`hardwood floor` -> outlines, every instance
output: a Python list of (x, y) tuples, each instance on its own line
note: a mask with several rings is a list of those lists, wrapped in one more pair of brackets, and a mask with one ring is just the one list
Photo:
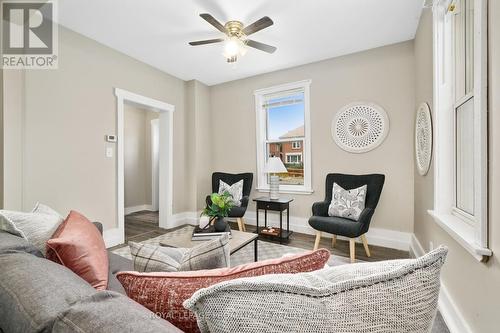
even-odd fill
[[(125, 236), (126, 242), (131, 241), (139, 242), (148, 239), (153, 238), (182, 227), (182, 226), (171, 229), (158, 228), (158, 212), (142, 211), (131, 214), (125, 216)], [(375, 261), (395, 259), (408, 258), (410, 253), (403, 251), (387, 248), (371, 245), (369, 245), (371, 257), (366, 256), (362, 243), (356, 243), (356, 258), (365, 261)], [(349, 242), (343, 240), (337, 239), (335, 248), (331, 248), (331, 238), (326, 238), (322, 237), (320, 246), (329, 250), (332, 254), (347, 257), (349, 257)], [(294, 232), (291, 237), (290, 241), (287, 245), (294, 247), (312, 250), (314, 244), (315, 236)], [(247, 232), (254, 232), (256, 227), (251, 225), (246, 225)], [(232, 229), (237, 229), (237, 222), (230, 222)], [(260, 240), (267, 241), (265, 238)]]

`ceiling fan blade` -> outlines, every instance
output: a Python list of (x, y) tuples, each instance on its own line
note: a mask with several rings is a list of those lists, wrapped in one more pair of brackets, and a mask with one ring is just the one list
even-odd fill
[(217, 39), (204, 40), (189, 42), (189, 45), (194, 46), (203, 45), (207, 44), (218, 43), (223, 41), (225, 40), (221, 38), (217, 38)]
[(254, 33), (273, 25), (273, 21), (268, 17), (266, 16), (244, 28), (242, 32), (247, 36)]
[(221, 32), (226, 33), (226, 30), (224, 26), (210, 14), (206, 13), (203, 13), (199, 15), (201, 17)]
[(246, 45), (260, 50), (269, 53), (274, 53), (277, 49), (276, 47), (266, 44), (252, 40), (246, 40)]

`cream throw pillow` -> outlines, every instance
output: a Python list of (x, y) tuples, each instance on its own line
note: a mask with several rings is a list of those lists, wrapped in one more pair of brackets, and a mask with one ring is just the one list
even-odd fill
[(31, 243), (45, 256), (46, 252), (46, 243), (51, 237), (64, 219), (63, 217), (51, 208), (38, 202), (31, 213), (4, 210), (0, 210), (0, 230), (2, 230), (20, 237), (24, 238)]

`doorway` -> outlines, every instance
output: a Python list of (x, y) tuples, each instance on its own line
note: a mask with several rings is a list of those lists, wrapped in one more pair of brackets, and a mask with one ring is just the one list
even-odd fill
[(124, 197), (125, 207), (124, 211), (125, 235), (125, 242), (129, 241), (159, 227), (159, 153), (159, 122), (158, 118), (160, 114), (147, 108), (141, 107), (125, 102), (124, 107)]
[[(158, 113), (157, 118), (150, 120), (156, 120), (157, 125), (151, 124), (151, 132), (156, 125), (155, 134), (157, 137), (157, 173), (151, 172), (151, 182), (153, 182), (153, 176), (158, 178), (154, 180), (158, 185), (157, 192), (152, 185), (151, 196), (156, 195), (156, 197), (152, 202), (151, 206), (157, 204), (159, 213), (159, 227), (167, 229), (172, 227), (172, 202), (173, 180), (172, 164), (173, 158), (173, 113), (175, 109), (173, 105), (124, 90), (115, 87), (115, 95), (117, 99), (117, 209), (118, 228), (107, 230), (104, 235), (108, 246), (123, 244), (125, 240), (125, 225), (124, 221), (125, 211), (125, 152), (124, 119), (126, 107), (130, 106)], [(150, 139), (153, 140), (153, 132)], [(152, 171), (154, 162), (152, 162)]]

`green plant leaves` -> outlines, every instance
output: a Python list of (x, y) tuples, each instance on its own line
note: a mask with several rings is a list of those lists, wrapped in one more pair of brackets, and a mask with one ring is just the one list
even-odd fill
[(212, 204), (208, 206), (203, 210), (202, 214), (211, 217), (227, 217), (231, 209), (234, 205), (232, 201), (232, 195), (227, 191), (222, 194), (212, 193), (210, 197)]

